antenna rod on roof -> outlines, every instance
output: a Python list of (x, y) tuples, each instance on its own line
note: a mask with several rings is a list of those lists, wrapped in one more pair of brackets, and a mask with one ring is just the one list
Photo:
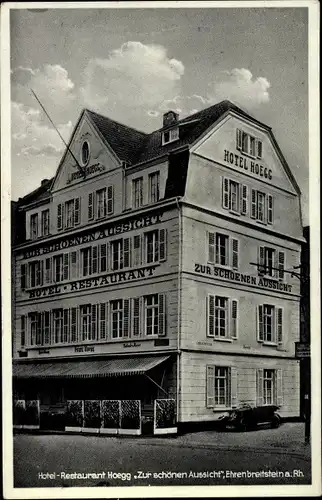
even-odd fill
[(75, 156), (69, 147), (60, 133), (58, 129), (55, 125), (47, 112), (37, 96), (33, 90), (32, 88), (31, 91), (34, 96), (44, 112), (52, 125), (58, 134), (65, 146), (72, 156), (77, 166), (84, 177), (86, 176), (85, 169), (82, 168)]

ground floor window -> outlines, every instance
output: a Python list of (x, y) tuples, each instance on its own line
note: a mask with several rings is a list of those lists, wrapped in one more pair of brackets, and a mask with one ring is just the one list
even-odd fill
[(283, 403), (283, 396), (282, 373), (282, 369), (257, 369), (256, 374), (257, 404), (258, 406), (267, 405), (276, 405), (281, 406)]
[(207, 366), (207, 407), (230, 407), (235, 403), (237, 395), (237, 372), (234, 367), (222, 366)]

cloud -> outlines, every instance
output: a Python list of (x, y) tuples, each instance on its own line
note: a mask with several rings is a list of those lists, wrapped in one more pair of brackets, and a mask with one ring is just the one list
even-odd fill
[(179, 88), (180, 80), (184, 72), (184, 66), (182, 62), (176, 59), (168, 57), (166, 49), (159, 45), (145, 45), (140, 42), (130, 41), (110, 53), (106, 59), (95, 58), (90, 60), (85, 70), (84, 79), (84, 84), (81, 91), (85, 105), (99, 108), (101, 112), (110, 113), (118, 109), (121, 115), (123, 109), (134, 110), (136, 116), (140, 112), (139, 107), (152, 110), (162, 103), (166, 99), (172, 98)]
[[(36, 109), (17, 102), (12, 102), (11, 110), (12, 116), (12, 128), (13, 148), (16, 154), (20, 154), (34, 156), (45, 156), (52, 157), (61, 155), (64, 149), (64, 145), (58, 135), (56, 130), (43, 123), (44, 119), (40, 111)], [(72, 129), (72, 122), (68, 121), (67, 123), (61, 124), (57, 127), (67, 143)]]
[(253, 107), (263, 104), (268, 103), (270, 99), (269, 90), (271, 86), (270, 82), (264, 77), (260, 76), (255, 78), (249, 69), (241, 68), (241, 69), (235, 68), (233, 70), (221, 72), (210, 89), (210, 102), (219, 102), (220, 100), (227, 99), (233, 101), (240, 106)]

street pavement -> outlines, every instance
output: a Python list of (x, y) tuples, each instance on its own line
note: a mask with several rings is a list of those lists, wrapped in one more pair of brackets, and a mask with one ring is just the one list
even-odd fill
[(53, 434), (18, 434), (14, 436), (14, 487), (124, 486), (213, 485), (260, 485), (267, 484), (284, 485), (311, 484), (310, 446), (304, 443), (304, 423), (284, 423), (279, 429), (261, 429), (250, 432), (223, 432), (209, 431), (185, 434), (177, 437), (111, 437)]

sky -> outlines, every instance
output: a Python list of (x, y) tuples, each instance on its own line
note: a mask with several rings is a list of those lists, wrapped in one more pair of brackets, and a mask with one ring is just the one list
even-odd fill
[(147, 133), (162, 126), (162, 114), (169, 109), (175, 109), (183, 117), (225, 99), (229, 99), (254, 117), (270, 126), (289, 165), (301, 189), (304, 223), (308, 223), (308, 188), (309, 184), (308, 147), (308, 8), (215, 8), (189, 8), (63, 9), (25, 9), (11, 10), (10, 24), (11, 34), (11, 53), (12, 199), (17, 199), (39, 186), (42, 179), (52, 177), (55, 173), (64, 150), (64, 145), (31, 93), (30, 88), (34, 90), (64, 138), (68, 140), (83, 108), (91, 109)]

